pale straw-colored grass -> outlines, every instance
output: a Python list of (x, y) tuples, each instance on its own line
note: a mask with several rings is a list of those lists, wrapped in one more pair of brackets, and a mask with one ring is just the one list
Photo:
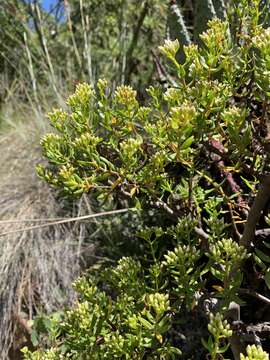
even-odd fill
[[(22, 316), (31, 319), (37, 312), (41, 311), (49, 313), (72, 303), (75, 295), (72, 289), (72, 282), (80, 272), (82, 263), (81, 256), (86, 247), (89, 255), (94, 254), (94, 246), (91, 242), (91, 224), (87, 222), (73, 222), (66, 224), (62, 224), (9, 234), (0, 238), (0, 360), (8, 359), (8, 352), (13, 343), (13, 336), (16, 325), (12, 320), (15, 316)], [(40, 128), (34, 121), (29, 121), (21, 125), (16, 121), (14, 126), (4, 130), (0, 137), (0, 220), (14, 220), (67, 217), (89, 214), (91, 210), (88, 202), (84, 199), (77, 203), (69, 206), (68, 210), (63, 210), (64, 200), (56, 200), (53, 191), (35, 175), (35, 166), (41, 159), (39, 143)], [(0, 233), (7, 232), (26, 225), (5, 222), (0, 224)], [(21, 113), (17, 116), (27, 119), (27, 113)], [(16, 114), (6, 111), (5, 114), (10, 118)], [(27, 226), (37, 224), (28, 221)]]

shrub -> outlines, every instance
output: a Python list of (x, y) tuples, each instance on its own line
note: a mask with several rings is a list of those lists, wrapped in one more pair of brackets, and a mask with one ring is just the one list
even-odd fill
[[(192, 44), (184, 47), (185, 61), (182, 65), (175, 59), (179, 46), (178, 41), (166, 41), (160, 50), (168, 59), (175, 72), (176, 86), (168, 89), (165, 93), (159, 88), (148, 88), (150, 100), (147, 107), (140, 105), (136, 98), (136, 90), (122, 84), (111, 94), (105, 80), (98, 81), (96, 90), (86, 84), (78, 85), (75, 93), (66, 101), (71, 111), (55, 110), (48, 115), (55, 132), (47, 135), (42, 139), (42, 148), (49, 165), (37, 167), (38, 175), (64, 194), (73, 197), (86, 193), (97, 203), (118, 207), (127, 204), (138, 212), (153, 208), (164, 213), (164, 220), (159, 227), (144, 228), (138, 235), (142, 244), (141, 255), (121, 258), (115, 267), (92, 273), (74, 284), (81, 294), (81, 300), (74, 309), (67, 312), (50, 350), (33, 354), (26, 351), (26, 359), (57, 359), (61, 358), (88, 359), (164, 359), (179, 358), (181, 350), (183, 358), (190, 358), (196, 352), (197, 358), (203, 358), (201, 339), (210, 359), (221, 359), (223, 353), (229, 354), (227, 344), (231, 344), (231, 349), (236, 359), (244, 352), (242, 345), (248, 332), (254, 330), (250, 324), (263, 322), (263, 314), (249, 312), (250, 306), (259, 301), (269, 303), (267, 296), (269, 284), (269, 242), (260, 240), (268, 231), (267, 203), (270, 195), (268, 115), (269, 117), (270, 32), (261, 25), (260, 1), (240, 0), (232, 23), (214, 18), (209, 23), (209, 29), (201, 35), (202, 46)], [(261, 348), (248, 347), (248, 358), (268, 358)], [(206, 339), (207, 317), (210, 336)], [(239, 308), (245, 301), (247, 310)], [(244, 325), (239, 326), (240, 315)]]

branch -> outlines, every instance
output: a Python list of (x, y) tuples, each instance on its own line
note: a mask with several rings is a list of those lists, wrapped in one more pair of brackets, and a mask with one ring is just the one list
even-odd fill
[(262, 212), (270, 198), (270, 173), (263, 178), (261, 185), (251, 207), (248, 216), (247, 221), (245, 225), (243, 234), (240, 240), (240, 245), (244, 246), (245, 248), (249, 249), (254, 238), (256, 226), (260, 218)]
[(135, 28), (134, 27), (133, 36), (131, 42), (126, 54), (127, 63), (128, 65), (126, 70), (125, 77), (126, 82), (129, 82), (130, 77), (132, 70), (132, 59), (133, 53), (137, 45), (139, 37), (140, 32), (144, 22), (146, 16), (148, 12), (149, 6), (148, 1), (145, 1), (143, 8), (139, 17), (138, 22)]
[(249, 295), (256, 298), (257, 299), (267, 304), (268, 305), (270, 305), (270, 299), (254, 291), (248, 289), (244, 289), (240, 288), (238, 291), (242, 294)]
[(172, 86), (176, 87), (177, 85), (177, 84), (164, 67), (161, 63), (159, 58), (153, 50), (151, 50), (151, 54), (152, 53), (155, 66), (160, 81), (162, 85), (163, 84), (169, 83)]
[(264, 229), (260, 229), (255, 231), (255, 236), (259, 236), (266, 237), (270, 236), (270, 228), (266, 228)]
[[(233, 330), (233, 334), (231, 337), (229, 341), (231, 346), (231, 349), (233, 354), (234, 360), (240, 360), (240, 353), (244, 352), (245, 348), (243, 343), (241, 341), (241, 337), (238, 332), (234, 331)], [(234, 301), (230, 303), (230, 304), (226, 314), (226, 318), (229, 319), (233, 320), (233, 323), (239, 323), (240, 319), (240, 305), (234, 302)]]
[[(159, 201), (150, 201), (150, 205), (157, 209), (161, 209), (165, 211), (170, 217), (174, 218), (174, 219), (178, 217), (177, 213), (172, 209), (164, 202), (161, 200), (157, 200)], [(207, 242), (209, 239), (209, 235), (200, 227), (195, 227), (194, 230), (197, 235), (205, 242)]]
[(170, 208), (166, 203), (161, 200), (157, 200), (159, 201), (150, 201), (150, 205), (157, 209), (161, 209), (165, 210), (166, 213), (173, 217), (177, 217), (177, 216), (173, 209)]
[(265, 323), (261, 323), (253, 325), (248, 325), (247, 327), (247, 331), (250, 332), (260, 332), (258, 333), (265, 332), (270, 332), (270, 322), (263, 322)]
[(232, 172), (228, 171), (225, 166), (224, 160), (228, 160), (227, 150), (225, 148), (222, 143), (214, 139), (210, 139), (208, 143), (206, 146), (211, 149), (210, 155), (212, 159), (216, 164), (216, 165), (219, 170), (222, 177), (226, 178), (226, 180), (233, 194), (237, 194), (237, 204), (240, 208), (242, 212), (245, 216), (245, 218), (248, 216), (247, 205), (241, 195), (242, 190), (241, 188), (234, 179), (233, 176)]
[(194, 229), (197, 235), (202, 238), (202, 239), (207, 241), (209, 240), (209, 236), (203, 229), (199, 227), (195, 227)]

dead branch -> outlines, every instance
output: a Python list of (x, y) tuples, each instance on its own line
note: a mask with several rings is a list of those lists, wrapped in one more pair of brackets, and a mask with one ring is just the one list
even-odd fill
[(256, 226), (260, 218), (262, 212), (270, 198), (270, 173), (263, 178), (260, 187), (254, 200), (249, 212), (246, 224), (245, 225), (243, 234), (240, 240), (240, 245), (244, 246), (245, 248), (249, 249), (255, 236), (255, 232)]

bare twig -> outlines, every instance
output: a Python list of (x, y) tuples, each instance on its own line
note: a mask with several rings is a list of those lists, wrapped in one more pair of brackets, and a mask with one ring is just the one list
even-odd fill
[(250, 332), (269, 332), (270, 334), (270, 322), (265, 322), (261, 323), (247, 326), (247, 331)]
[(71, 39), (73, 46), (75, 57), (79, 66), (80, 70), (82, 68), (82, 64), (81, 57), (80, 57), (77, 45), (74, 34), (73, 30), (73, 26), (70, 13), (70, 5), (68, 1), (69, 0), (64, 0), (64, 5), (67, 16), (67, 24)]
[(164, 202), (162, 200), (158, 200), (156, 201), (152, 201), (151, 200), (150, 205), (154, 207), (154, 208), (166, 210), (164, 211), (166, 212), (171, 216), (176, 216), (175, 212)]
[(51, 81), (52, 87), (60, 103), (63, 103), (62, 99), (59, 94), (59, 92), (56, 85), (56, 80), (54, 68), (51, 59), (51, 57), (48, 50), (46, 36), (45, 38), (45, 33), (43, 28), (41, 14), (39, 6), (37, 2), (36, 1), (33, 5), (32, 3), (33, 9), (32, 13), (34, 13), (35, 11), (36, 17), (33, 14), (33, 18), (35, 21), (36, 30), (38, 34), (42, 48), (44, 52), (47, 63), (49, 70)]
[(264, 177), (261, 183), (260, 189), (259, 189), (252, 205), (249, 212), (246, 224), (245, 225), (243, 234), (240, 240), (240, 245), (241, 245), (248, 249), (250, 247), (255, 235), (256, 226), (260, 218), (262, 210), (264, 209), (270, 197), (270, 173)]
[(202, 228), (196, 227), (194, 229), (197, 235), (202, 238), (202, 239), (207, 241), (209, 240), (209, 236)]
[(153, 56), (153, 58), (155, 65), (158, 76), (161, 83), (166, 83), (169, 79), (169, 75), (165, 68), (161, 63), (160, 60), (154, 51), (155, 50), (151, 50), (151, 52)]
[(128, 82), (130, 81), (130, 77), (132, 70), (132, 59), (133, 53), (137, 45), (141, 28), (142, 28), (143, 23), (148, 12), (148, 10), (149, 6), (148, 1), (145, 1), (144, 5), (139, 17), (137, 24), (134, 29), (132, 39), (128, 49), (127, 48), (126, 57), (126, 61), (127, 65), (125, 73), (125, 81)]
[(239, 291), (242, 294), (249, 295), (256, 298), (257, 299), (269, 305), (270, 305), (270, 299), (256, 292), (249, 289), (244, 289), (240, 288)]
[(87, 63), (87, 69), (90, 83), (93, 85), (93, 77), (92, 64), (91, 45), (90, 36), (91, 38), (90, 27), (89, 19), (88, 15), (84, 16), (83, 0), (80, 0), (80, 6), (81, 20), (83, 32), (84, 40), (84, 53)]
[(0, 226), (4, 224), (21, 223), (25, 223), (42, 222), (49, 222), (62, 220), (69, 219), (69, 218), (60, 217), (56, 217), (54, 218), (43, 218), (35, 219), (37, 218), (31, 219), (14, 219), (0, 220)]
[(233, 194), (237, 194), (237, 201), (238, 205), (241, 209), (246, 218), (248, 214), (247, 209), (247, 205), (243, 199), (241, 195), (242, 190), (241, 188), (236, 182), (233, 177), (233, 176), (232, 172), (226, 169), (224, 161), (226, 159), (228, 159), (227, 155), (227, 151), (221, 142), (214, 139), (210, 139), (207, 145), (207, 147), (211, 149), (211, 156), (212, 160), (214, 160), (220, 172), (222, 177), (226, 178), (226, 180)]
[(0, 237), (7, 235), (12, 234), (19, 232), (21, 232), (38, 229), (51, 226), (78, 221), (80, 221), (92, 218), (96, 218), (98, 217), (112, 215), (126, 212), (132, 209), (133, 208), (127, 208), (123, 209), (115, 210), (110, 211), (93, 214), (82, 216), (75, 217), (67, 219), (52, 222), (44, 223), (46, 224), (36, 225), (20, 229), (16, 229), (8, 232), (0, 233)]
[(266, 228), (264, 229), (260, 229), (255, 231), (255, 236), (259, 236), (266, 237), (270, 236), (270, 228)]

